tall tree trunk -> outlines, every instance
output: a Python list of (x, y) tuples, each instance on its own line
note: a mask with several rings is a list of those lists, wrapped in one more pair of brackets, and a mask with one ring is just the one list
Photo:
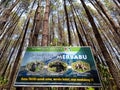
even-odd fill
[(64, 0), (64, 7), (66, 19), (67, 21), (66, 20), (67, 25), (68, 37), (69, 46), (70, 45), (72, 45), (71, 34), (69, 22), (68, 12), (67, 11), (66, 0)]
[(50, 19), (52, 19), (52, 23), (50, 31), (50, 39), (49, 39), (51, 44), (52, 44), (55, 37), (55, 33), (54, 28), (55, 27), (54, 16), (52, 14), (52, 18)]
[(48, 38), (49, 30), (49, 24), (48, 26), (49, 22), (49, 18), (50, 8), (50, 1), (48, 0), (46, 0), (46, 6), (45, 13), (43, 26), (42, 39), (41, 45), (43, 46), (47, 46), (48, 44), (48, 40), (49, 36)]
[[(83, 27), (80, 28), (79, 30), (78, 26), (76, 21), (76, 17), (77, 15), (75, 16), (74, 11), (76, 10), (74, 8), (72, 2), (69, 0), (69, 2), (71, 5), (70, 4), (71, 11), (73, 16), (74, 24), (76, 29), (76, 28), (77, 34), (78, 35), (79, 42), (81, 46), (85, 46), (86, 44), (83, 40), (82, 38), (83, 37), (82, 34), (80, 34), (82, 32), (83, 33), (83, 31), (82, 30), (83, 30)], [(81, 26), (81, 22), (79, 22)], [(82, 28), (82, 30), (80, 30)], [(80, 31), (82, 31), (80, 32)], [(74, 9), (74, 10), (73, 10)]]
[(39, 44), (37, 42), (40, 29), (41, 20), (40, 22), (41, 18), (41, 14), (40, 16), (41, 9), (41, 5), (40, 7), (41, 3), (41, 0), (39, 0), (37, 10), (36, 8), (35, 19), (35, 23), (33, 27), (35, 27), (33, 29), (34, 33), (33, 31), (31, 37), (32, 41), (31, 39), (32, 43), (32, 46), (37, 46)]
[(70, 23), (72, 32), (72, 36), (73, 44), (77, 46), (79, 46), (79, 39), (74, 28), (73, 19), (74, 18), (70, 18)]
[(9, 17), (11, 12), (15, 6), (19, 3), (19, 0), (16, 0), (14, 4), (8, 9), (5, 10), (2, 16), (1, 18), (0, 16), (0, 22), (1, 20), (0, 25), (0, 30), (2, 30), (2, 29), (6, 23), (8, 19), (8, 17)]
[(97, 27), (92, 16), (85, 3), (84, 0), (80, 0), (84, 8), (87, 15), (88, 19), (89, 20), (91, 25), (96, 38), (101, 50), (101, 51), (105, 58), (108, 66), (109, 66), (109, 69), (111, 73), (115, 80), (117, 87), (120, 88), (120, 82), (119, 84), (120, 78), (120, 74), (118, 70), (116, 68), (107, 50), (104, 44), (100, 34), (98, 31)]
[(62, 45), (62, 40), (63, 34), (62, 36), (63, 28), (62, 30), (60, 19), (59, 12), (57, 13), (58, 15), (58, 26), (59, 38), (59, 43), (60, 41)]
[[(103, 19), (106, 24), (105, 26), (108, 28), (109, 28), (109, 32), (110, 34), (112, 30), (112, 32), (114, 36), (115, 37), (113, 37), (115, 41), (118, 45), (119, 47), (120, 45), (120, 41), (118, 33), (117, 33), (107, 19), (107, 18), (104, 17), (103, 13), (102, 13), (100, 8), (98, 8), (96, 4), (95, 5), (95, 1), (94, 3), (90, 0), (89, 0), (91, 4), (95, 7), (98, 12)], [(99, 17), (99, 19), (100, 19), (100, 18)], [(106, 29), (105, 28), (105, 30), (106, 30)]]
[(108, 12), (108, 11), (105, 7), (100, 0), (95, 0), (98, 5), (102, 11), (109, 21), (113, 27), (116, 32), (120, 35), (120, 26), (116, 23)]
[[(120, 1), (119, 0), (117, 1), (118, 0), (113, 0), (113, 1), (120, 10)], [(119, 2), (118, 3), (118, 1), (119, 1)]]
[(22, 46), (24, 46), (25, 38), (27, 34), (27, 30), (30, 20), (30, 16), (28, 16), (28, 19), (27, 19), (23, 29), (24, 29), (24, 32), (22, 33), (24, 33), (21, 39), (21, 43), (20, 48), (19, 48), (17, 57), (14, 63), (13, 69), (14, 67), (16, 70), (13, 70), (11, 73), (11, 77), (9, 78), (11, 78), (9, 82), (9, 89), (11, 89), (14, 81), (15, 79), (14, 80), (16, 73), (17, 69), (18, 69), (19, 63), (21, 59), (21, 57), (23, 50), (24, 47)]

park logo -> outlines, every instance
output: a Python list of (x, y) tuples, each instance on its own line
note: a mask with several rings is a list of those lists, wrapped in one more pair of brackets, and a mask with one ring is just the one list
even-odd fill
[(67, 52), (71, 51), (71, 48), (70, 47), (66, 47), (65, 46), (64, 51)]

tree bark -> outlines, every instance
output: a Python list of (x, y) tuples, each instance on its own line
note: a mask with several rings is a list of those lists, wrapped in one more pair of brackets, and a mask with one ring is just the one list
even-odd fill
[(49, 24), (49, 20), (50, 6), (50, 1), (48, 0), (46, 0), (46, 6), (45, 13), (43, 26), (42, 39), (41, 45), (43, 46), (47, 46), (48, 44), (48, 40), (49, 36), (48, 38), (49, 31), (49, 27), (48, 22)]
[(14, 4), (8, 9), (5, 10), (3, 14), (0, 18), (0, 22), (1, 20), (0, 25), (0, 30), (2, 30), (7, 21), (9, 16), (10, 16), (10, 14), (13, 9), (19, 2), (19, 0), (16, 0)]
[(95, 0), (98, 5), (102, 11), (109, 21), (113, 27), (116, 32), (118, 33), (119, 36), (120, 34), (120, 26), (116, 23), (108, 12), (108, 11), (105, 7), (100, 0)]
[(40, 16), (41, 9), (41, 5), (40, 7), (41, 1), (42, 0), (40, 0), (36, 11), (35, 18), (35, 22), (34, 27), (35, 27), (33, 36), (31, 36), (32, 40), (32, 46), (37, 46), (38, 45), (37, 40), (38, 42), (37, 38), (38, 40), (38, 35), (39, 35), (41, 20), (40, 22), (41, 18), (41, 14)]
[(72, 45), (71, 34), (69, 22), (68, 12), (67, 11), (66, 0), (64, 0), (64, 7), (66, 19), (67, 27), (68, 35), (68, 39), (69, 45)]
[[(109, 29), (109, 33), (111, 33), (112, 30), (112, 32), (114, 36), (115, 37), (113, 37), (115, 41), (118, 45), (120, 48), (120, 43), (119, 45), (120, 41), (119, 37), (120, 37), (118, 33), (114, 30), (113, 26), (111, 25), (107, 19), (107, 18), (104, 17), (103, 13), (102, 13), (100, 8), (98, 8), (96, 4), (95, 5), (95, 1), (94, 3), (90, 0), (89, 0), (90, 2), (96, 9), (102, 18), (103, 18), (105, 25), (104, 27), (107, 27)], [(108, 31), (105, 29), (104, 29), (104, 30)], [(99, 19), (100, 19), (100, 18), (99, 17)]]
[(84, 0), (80, 0), (84, 8), (87, 15), (88, 19), (89, 20), (91, 25), (93, 29), (93, 31), (94, 33), (100, 48), (102, 53), (106, 60), (107, 64), (109, 67), (109, 69), (111, 73), (115, 80), (117, 87), (120, 88), (120, 82), (119, 84), (120, 78), (120, 74), (118, 70), (116, 68), (108, 52), (107, 51), (107, 50), (104, 44), (100, 34), (99, 33), (96, 25), (92, 16), (85, 3)]
[[(73, 16), (74, 24), (77, 32), (78, 38), (79, 39), (79, 42), (81, 46), (86, 46), (86, 43), (85, 43), (82, 38), (83, 36), (80, 33), (81, 30), (83, 34), (83, 31), (82, 30), (84, 29), (81, 26), (82, 30), (79, 29), (77, 24), (75, 15), (74, 15), (74, 12), (73, 9), (75, 8), (73, 7), (72, 2), (69, 0), (69, 2), (71, 4), (70, 7), (71, 7), (71, 11)], [(81, 22), (79, 22), (80, 24), (81, 25)], [(73, 7), (73, 8), (72, 7)]]

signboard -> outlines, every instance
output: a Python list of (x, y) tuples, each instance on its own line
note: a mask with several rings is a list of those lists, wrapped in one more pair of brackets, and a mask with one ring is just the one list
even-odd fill
[(43, 87), (56, 86), (59, 87), (86, 87), (90, 86), (95, 87), (101, 87), (101, 83), (99, 77), (95, 63), (90, 47), (28, 47), (26, 51), (23, 59), (19, 70), (17, 76), (16, 81), (14, 85), (17, 86), (24, 86)]

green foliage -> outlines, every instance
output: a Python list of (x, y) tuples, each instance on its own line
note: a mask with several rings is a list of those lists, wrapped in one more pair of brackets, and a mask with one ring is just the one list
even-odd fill
[(50, 46), (58, 46), (58, 38), (54, 38), (52, 42), (51, 44), (50, 42)]
[(109, 71), (107, 66), (100, 64), (99, 67), (102, 77), (102, 81), (105, 86), (109, 86), (111, 79), (113, 79)]
[(56, 42), (54, 43), (58, 42), (58, 38), (54, 38), (53, 42)]
[(85, 90), (96, 90), (94, 88), (90, 87)]
[(54, 38), (53, 41), (48, 45), (51, 46), (68, 46), (70, 45), (66, 42), (63, 42), (63, 43), (59, 41), (59, 39), (58, 38)]
[(7, 84), (8, 80), (1, 76), (0, 77), (0, 86), (3, 86)]
[(111, 8), (112, 2), (111, 2), (108, 0), (104, 0), (105, 6), (108, 6), (106, 7)]

